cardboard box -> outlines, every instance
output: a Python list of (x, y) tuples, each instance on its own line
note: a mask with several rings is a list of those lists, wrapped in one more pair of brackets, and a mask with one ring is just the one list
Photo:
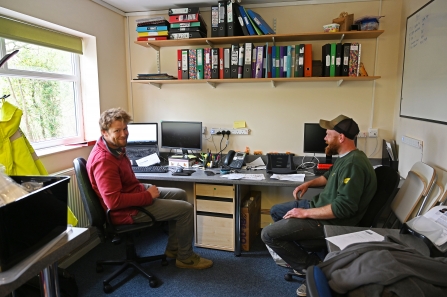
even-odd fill
[(31, 182), (42, 183), (43, 187), (20, 198), (15, 201), (0, 207), (0, 272), (5, 271), (35, 252), (62, 233), (67, 229), (67, 202), (69, 177), (57, 176), (10, 176), (16, 183), (21, 184), (25, 182)]
[(169, 166), (180, 166), (185, 168), (189, 168), (193, 166), (195, 164), (196, 160), (195, 158), (191, 159), (177, 158), (168, 158)]
[(253, 242), (254, 238), (260, 234), (260, 222), (261, 196), (261, 192), (257, 191), (251, 191), (243, 200), (241, 208), (240, 236), (241, 246), (243, 251), (249, 251), (250, 245)]
[(346, 31), (350, 31), (351, 29), (351, 25), (353, 25), (354, 17), (354, 15), (353, 14), (349, 14), (343, 17), (339, 17), (335, 19), (333, 19), (333, 23), (336, 23), (340, 25), (339, 31), (341, 32)]

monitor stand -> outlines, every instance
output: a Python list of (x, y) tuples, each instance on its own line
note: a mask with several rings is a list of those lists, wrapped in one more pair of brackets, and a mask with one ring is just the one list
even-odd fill
[(188, 151), (187, 149), (186, 149), (182, 149), (182, 154), (184, 159), (188, 159), (188, 154), (189, 156)]

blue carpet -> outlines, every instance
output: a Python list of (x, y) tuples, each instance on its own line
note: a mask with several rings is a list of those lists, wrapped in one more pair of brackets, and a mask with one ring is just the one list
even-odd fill
[[(144, 268), (156, 275), (159, 280), (159, 287), (151, 288), (147, 279), (140, 275), (136, 274), (130, 269), (111, 284), (117, 288), (107, 296), (223, 296), (227, 297), (236, 296), (296, 296), (296, 290), (301, 283), (297, 280), (286, 282), (283, 275), (289, 270), (275, 264), (259, 235), (254, 241), (249, 252), (242, 252), (241, 256), (237, 257), (231, 252), (195, 247), (194, 251), (203, 257), (213, 260), (214, 264), (212, 268), (201, 270), (180, 269), (175, 266), (175, 260), (168, 259), (169, 265), (163, 267), (160, 261), (142, 264)], [(66, 269), (75, 276), (79, 289), (79, 297), (98, 296), (104, 296), (102, 280), (117, 268), (112, 266), (105, 266), (103, 273), (96, 273), (96, 260), (105, 259), (121, 259), (125, 253), (125, 244), (115, 245), (108, 241), (97, 246), (80, 259)], [(136, 244), (139, 255), (145, 256), (163, 253), (167, 240), (167, 234), (161, 228), (147, 231), (136, 236)]]

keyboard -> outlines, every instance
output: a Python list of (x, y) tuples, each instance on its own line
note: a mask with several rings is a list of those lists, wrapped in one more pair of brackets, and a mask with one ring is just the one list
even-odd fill
[(138, 173), (164, 173), (169, 172), (169, 169), (163, 166), (160, 166), (157, 165), (153, 166), (132, 166), (132, 168), (133, 172)]

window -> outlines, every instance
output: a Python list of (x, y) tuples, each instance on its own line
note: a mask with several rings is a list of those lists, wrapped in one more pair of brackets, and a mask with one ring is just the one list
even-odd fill
[(79, 62), (79, 55), (64, 51), (8, 39), (0, 38), (1, 56), (18, 49), (18, 53), (6, 62), (0, 72), (0, 96), (11, 95), (5, 100), (21, 109), (23, 113), (20, 127), (35, 149), (84, 140), (83, 136), (80, 91)]

